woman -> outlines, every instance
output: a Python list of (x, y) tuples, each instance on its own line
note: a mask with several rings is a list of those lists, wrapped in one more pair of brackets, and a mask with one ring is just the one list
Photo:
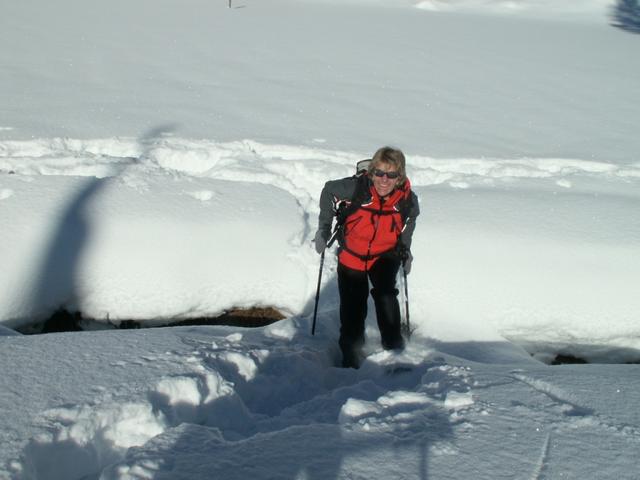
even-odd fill
[(408, 274), (412, 258), (410, 251), (411, 239), (419, 211), (417, 197), (411, 190), (405, 167), (405, 157), (401, 151), (390, 147), (383, 147), (376, 152), (365, 174), (327, 182), (322, 191), (320, 201), (319, 227), (315, 237), (316, 250), (320, 253), (325, 249), (330, 236), (333, 217), (336, 216), (339, 243), (337, 272), (340, 298), (340, 346), (343, 358), (342, 367), (359, 368), (365, 337), (365, 323), (370, 280), (383, 349), (404, 349), (404, 341), (401, 334), (400, 310), (397, 297), (396, 276), (402, 261)]

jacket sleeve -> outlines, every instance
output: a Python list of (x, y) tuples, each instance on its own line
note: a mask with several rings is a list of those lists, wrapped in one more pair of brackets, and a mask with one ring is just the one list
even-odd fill
[(333, 219), (336, 213), (336, 208), (340, 201), (347, 200), (351, 200), (354, 194), (356, 185), (356, 180), (353, 176), (341, 179), (329, 181), (325, 183), (320, 196), (320, 211), (318, 221), (318, 231), (323, 233), (327, 240), (330, 235)]
[(401, 235), (401, 242), (407, 249), (411, 248), (412, 237), (415, 229), (417, 216), (420, 214), (419, 202), (416, 194), (411, 190), (411, 206), (408, 213), (404, 228)]

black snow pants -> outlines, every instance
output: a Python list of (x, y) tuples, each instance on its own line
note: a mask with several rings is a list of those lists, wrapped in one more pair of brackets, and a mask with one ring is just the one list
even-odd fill
[(400, 349), (404, 347), (404, 341), (401, 334), (401, 324), (399, 303), (397, 297), (396, 276), (400, 266), (400, 259), (395, 255), (387, 255), (379, 258), (368, 271), (358, 271), (339, 264), (337, 269), (340, 300), (340, 320), (341, 324), (339, 344), (343, 355), (342, 367), (359, 368), (361, 352), (365, 339), (365, 320), (367, 313), (367, 303), (369, 292), (369, 279), (372, 285), (371, 294), (374, 301), (378, 326), (381, 336), (381, 342), (384, 349)]

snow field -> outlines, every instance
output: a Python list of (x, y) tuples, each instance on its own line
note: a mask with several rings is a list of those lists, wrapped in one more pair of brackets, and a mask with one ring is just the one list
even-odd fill
[[(636, 479), (640, 434), (638, 365), (543, 365), (528, 354), (547, 361), (560, 352), (604, 363), (637, 360), (640, 263), (638, 106), (640, 90), (637, 36), (611, 26), (613, 0), (264, 0), (228, 1), (111, 0), (107, 3), (63, 0), (7, 2), (0, 17), (0, 329), (0, 478), (13, 480), (164, 479), (340, 480), (345, 479)], [(315, 229), (318, 196), (325, 180), (352, 174), (355, 163), (388, 142), (404, 149), (422, 208), (413, 248), (415, 259), (409, 289), (414, 336), (403, 354), (381, 353), (373, 315), (368, 317), (366, 359), (359, 371), (339, 369), (335, 257), (327, 255), (316, 336), (309, 335), (319, 260), (310, 243)], [(61, 305), (109, 321), (134, 318), (154, 324), (220, 312), (234, 306), (274, 305), (289, 317), (266, 328), (188, 327), (21, 336), (9, 329), (44, 318)]]
[[(466, 0), (429, 3), (447, 11), (434, 12), (417, 8), (421, 3), (414, 0), (355, 0), (350, 2), (321, 0), (249, 0), (229, 9), (225, 0), (192, 0), (188, 8), (180, 8), (173, 0), (139, 1), (114, 0), (107, 4), (90, 6), (78, 0), (61, 0), (56, 9), (39, 1), (7, 5), (0, 26), (0, 62), (8, 68), (0, 83), (4, 116), (0, 116), (1, 140), (68, 137), (86, 139), (140, 136), (158, 124), (169, 124), (181, 137), (233, 141), (247, 137), (268, 144), (323, 146), (333, 150), (371, 152), (380, 144), (393, 143), (412, 153), (424, 153), (437, 158), (558, 158), (600, 159), (631, 164), (640, 146), (635, 130), (640, 87), (635, 37), (611, 26), (606, 11), (613, 0), (538, 1)], [(394, 35), (370, 34), (381, 31), (393, 24)]]
[[(332, 367), (339, 355), (326, 347), (335, 341), (336, 332), (311, 339), (294, 319), (260, 329), (238, 331), (221, 327), (185, 327), (139, 331), (47, 335), (37, 339), (44, 352), (41, 360), (56, 369), (64, 365), (85, 382), (79, 399), (70, 384), (53, 399), (39, 399), (50, 406), (34, 418), (14, 419), (14, 424), (35, 422), (34, 437), (17, 442), (7, 430), (4, 434), (18, 454), (4, 466), (10, 479), (78, 479), (87, 476), (104, 479), (224, 478), (341, 478), (394, 473), (405, 479), (427, 475), (439, 478), (458, 478), (462, 474), (494, 479), (499, 472), (524, 478), (590, 477), (600, 478), (633, 468), (634, 453), (640, 445), (637, 412), (627, 406), (637, 400), (637, 377), (611, 374), (613, 366), (561, 367), (550, 370), (507, 344), (480, 346), (488, 363), (478, 363), (456, 355), (474, 355), (472, 345), (438, 345), (417, 336), (403, 354), (373, 350), (359, 371)], [(94, 348), (94, 357), (86, 364), (77, 362), (73, 345), (81, 335)], [(13, 350), (12, 367), (17, 375), (29, 376), (28, 365)], [(89, 376), (104, 359), (112, 359), (103, 376)], [(282, 335), (283, 327), (298, 332), (287, 340)], [(7, 337), (22, 345), (34, 337)], [(605, 437), (608, 448), (597, 446)], [(499, 361), (500, 348), (507, 355)]]

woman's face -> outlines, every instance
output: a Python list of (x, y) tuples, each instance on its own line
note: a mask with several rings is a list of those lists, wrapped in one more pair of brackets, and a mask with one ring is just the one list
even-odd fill
[[(397, 184), (399, 175), (395, 166), (388, 163), (379, 162), (375, 167), (372, 174), (372, 181), (375, 189), (379, 196), (384, 197), (388, 196), (393, 191)], [(396, 178), (389, 178), (390, 175)]]

